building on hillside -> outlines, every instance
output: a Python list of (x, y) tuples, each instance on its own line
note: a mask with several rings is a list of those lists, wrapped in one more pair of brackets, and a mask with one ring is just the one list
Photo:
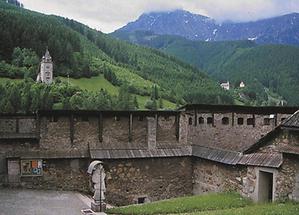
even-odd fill
[(242, 81), (241, 81), (239, 86), (240, 88), (244, 88), (245, 87), (245, 83)]
[(51, 57), (49, 52), (47, 48), (45, 55), (42, 58), (40, 65), (40, 70), (36, 81), (39, 82), (47, 84), (51, 84), (53, 81), (53, 64), (52, 57)]
[(223, 89), (228, 90), (230, 89), (230, 85), (229, 81), (225, 82), (224, 82), (219, 85), (223, 88)]

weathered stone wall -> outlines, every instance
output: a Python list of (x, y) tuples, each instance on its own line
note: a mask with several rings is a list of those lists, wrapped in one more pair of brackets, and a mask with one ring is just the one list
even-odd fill
[(89, 164), (89, 159), (43, 159), (43, 176), (27, 176), (21, 177), (21, 186), (25, 188), (43, 189), (58, 190), (73, 190), (87, 193), (89, 190), (89, 177), (86, 172)]
[(246, 174), (246, 167), (240, 166), (227, 165), (215, 162), (197, 158), (193, 158), (193, 194), (197, 195), (210, 192), (214, 192), (235, 191), (241, 193), (243, 184), (242, 181), (242, 176)]
[(37, 138), (37, 132), (36, 121), (34, 116), (19, 116), (0, 116), (0, 185), (7, 182), (7, 166), (6, 159), (7, 153), (18, 152), (24, 152), (32, 150), (36, 150), (38, 147), (37, 141), (31, 140), (29, 138)]
[(167, 117), (169, 116), (165, 117), (158, 117), (157, 122), (157, 142), (158, 148), (169, 148), (169, 147), (178, 145), (178, 140), (176, 134), (177, 130), (176, 132), (176, 117), (174, 116)]
[(7, 184), (7, 160), (6, 162), (7, 155), (11, 154), (12, 153), (16, 154), (19, 153), (25, 153), (31, 151), (37, 151), (39, 147), (37, 142), (35, 141), (27, 141), (5, 140), (1, 140), (0, 143), (0, 186), (4, 184)]
[[(270, 115), (249, 114), (233, 113), (201, 113), (189, 112), (187, 114), (189, 131), (188, 132), (188, 141), (192, 144), (196, 144), (230, 150), (237, 151), (241, 151), (253, 144), (262, 137), (273, 129), (281, 120), (287, 116), (286, 114), (279, 114), (275, 115), (276, 119), (269, 119), (269, 124), (265, 123), (266, 119), (270, 118)], [(253, 125), (246, 123), (251, 120), (249, 119), (253, 119)], [(226, 123), (225, 120), (226, 117)]]
[(133, 116), (132, 121), (132, 141), (131, 139), (132, 144), (141, 148), (147, 148), (148, 141), (147, 130), (147, 124), (148, 122), (146, 117), (143, 117)]
[(180, 132), (186, 131), (186, 129), (182, 130), (176, 120), (180, 119), (173, 116), (166, 117), (162, 116), (147, 116), (136, 116), (107, 116), (103, 116), (102, 121), (96, 116), (84, 117), (74, 116), (73, 118), (69, 117), (41, 117), (39, 125), (40, 127), (40, 145), (43, 150), (49, 150), (66, 151), (73, 150), (86, 151), (90, 148), (105, 149), (148, 149), (176, 147), (187, 144), (186, 139), (186, 134), (182, 133), (182, 137), (180, 139)]
[(74, 120), (74, 138), (73, 142), (72, 147), (81, 151), (87, 151), (89, 147), (90, 148), (95, 148), (98, 144), (99, 146), (99, 134), (98, 125), (99, 123), (97, 118), (93, 117), (83, 117), (85, 118), (79, 117), (75, 117)]
[(276, 187), (275, 198), (278, 199), (283, 200), (288, 199), (298, 201), (299, 199), (299, 160), (298, 156), (292, 155), (285, 155), (284, 158), (284, 162), (281, 168), (279, 169), (278, 174), (276, 180)]
[(299, 201), (299, 161), (298, 157), (289, 155), (284, 155), (284, 161), (281, 167), (277, 169), (275, 168), (258, 167), (248, 166), (246, 175), (242, 178), (243, 182), (243, 195), (251, 198), (256, 201), (259, 201), (259, 183), (261, 183), (259, 177), (260, 171), (272, 173), (273, 175), (273, 200), (285, 201), (286, 200), (292, 200)]
[(35, 133), (36, 131), (36, 122), (35, 117), (31, 116), (7, 116), (5, 117), (0, 117), (0, 137), (6, 134), (16, 134), (14, 135), (21, 134), (28, 134)]
[(120, 117), (117, 116), (113, 117), (104, 117), (103, 124), (103, 142), (99, 146), (104, 149), (147, 149), (147, 124), (148, 122), (146, 117), (132, 116), (131, 127), (130, 131), (130, 117), (126, 116)]
[(299, 144), (299, 136), (298, 132), (287, 130), (282, 130), (278, 133), (262, 147), (257, 150), (258, 152), (267, 153), (279, 152), (280, 147), (288, 146), (298, 146)]
[(0, 129), (1, 133), (16, 133), (16, 119), (11, 119), (5, 118), (3, 119), (4, 118), (0, 119)]
[(189, 129), (188, 124), (188, 118), (185, 113), (182, 112), (179, 116), (179, 131), (178, 136), (179, 134), (179, 144), (182, 145), (186, 145), (190, 144), (188, 142), (188, 132), (189, 134), (188, 127)]
[(106, 178), (107, 192), (106, 194), (107, 198), (107, 202), (117, 205), (123, 205), (135, 203), (139, 197), (146, 197), (146, 201), (153, 201), (192, 194), (192, 164), (190, 158), (157, 158), (153, 159), (142, 159), (120, 160), (109, 160), (105, 161), (104, 166), (107, 174)]
[(41, 118), (40, 119), (40, 146), (41, 150), (62, 151), (66, 151), (71, 150), (72, 146), (71, 137), (70, 122), (70, 118), (68, 117), (58, 117), (54, 119), (51, 117), (43, 117)]

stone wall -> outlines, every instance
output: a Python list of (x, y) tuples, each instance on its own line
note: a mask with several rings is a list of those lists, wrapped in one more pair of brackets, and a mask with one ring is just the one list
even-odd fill
[(275, 136), (268, 141), (265, 145), (261, 147), (257, 150), (258, 152), (267, 153), (279, 152), (279, 148), (281, 147), (288, 146), (295, 146), (295, 147), (299, 145), (299, 136), (298, 132), (287, 130), (280, 130), (279, 132), (275, 134)]
[(6, 159), (8, 155), (13, 153), (14, 154), (36, 151), (39, 149), (38, 142), (36, 141), (16, 140), (0, 140), (0, 186), (4, 184), (7, 184), (7, 161)]
[(99, 123), (97, 118), (93, 117), (74, 117), (74, 131), (73, 129), (74, 134), (74, 138), (73, 142), (72, 147), (81, 151), (86, 151), (90, 148), (95, 148), (98, 144), (99, 146), (99, 134), (98, 125)]
[(60, 151), (66, 151), (71, 150), (72, 146), (71, 135), (70, 122), (70, 118), (68, 117), (43, 117), (41, 118), (40, 119), (40, 142), (39, 142), (41, 150)]
[(25, 188), (43, 189), (58, 190), (73, 190), (82, 192), (87, 193), (89, 192), (89, 177), (86, 172), (89, 164), (89, 159), (43, 159), (43, 176), (27, 176), (21, 177), (21, 186)]
[(232, 191), (241, 192), (243, 184), (242, 179), (242, 175), (246, 174), (246, 167), (241, 166), (227, 165), (215, 162), (197, 158), (193, 158), (193, 194), (197, 195), (210, 192), (217, 192)]
[(35, 121), (36, 123), (35, 117), (25, 116), (9, 116), (5, 117), (0, 117), (0, 134), (9, 133), (21, 133), (25, 134), (28, 133), (32, 133), (36, 132), (36, 126)]
[(158, 117), (157, 122), (157, 144), (159, 148), (167, 148), (178, 145), (178, 140), (179, 140), (176, 135), (177, 130), (176, 125), (177, 122), (175, 121), (177, 120), (175, 116), (167, 116), (163, 117)]
[(11, 139), (14, 137), (22, 138), (26, 138), (30, 137), (37, 132), (36, 121), (35, 117), (33, 116), (19, 116), (15, 115), (17, 116), (0, 116), (0, 139), (8, 138)]
[(275, 119), (270, 119), (270, 115), (249, 114), (233, 113), (232, 112), (226, 113), (215, 113), (187, 112), (188, 128), (188, 142), (192, 144), (196, 144), (210, 147), (214, 147), (228, 150), (241, 151), (253, 144), (266, 134), (275, 128), (275, 127), (280, 121), (288, 116), (287, 114), (280, 114), (274, 115)]
[(299, 160), (298, 156), (292, 155), (285, 155), (284, 158), (284, 162), (281, 168), (279, 169), (276, 181), (277, 186), (276, 187), (275, 198), (278, 199), (283, 200), (288, 199), (298, 201), (299, 199)]
[(243, 195), (251, 198), (256, 201), (260, 201), (259, 185), (260, 181), (259, 177), (260, 171), (264, 172), (268, 172), (273, 174), (273, 201), (279, 200), (278, 201), (292, 200), (299, 201), (299, 159), (295, 156), (288, 155), (284, 155), (284, 161), (281, 167), (277, 169), (275, 168), (258, 167), (248, 166), (246, 175), (242, 178), (243, 182)]
[(153, 159), (142, 159), (120, 160), (110, 160), (104, 161), (104, 166), (107, 175), (106, 178), (107, 194), (106, 192), (107, 202), (117, 205), (125, 205), (135, 203), (137, 202), (138, 198), (146, 197), (146, 201), (153, 201), (192, 194), (192, 164), (190, 158), (157, 158)]

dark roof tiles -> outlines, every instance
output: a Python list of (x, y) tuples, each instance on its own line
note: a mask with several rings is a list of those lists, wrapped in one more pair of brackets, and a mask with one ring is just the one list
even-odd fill
[(281, 128), (290, 128), (299, 129), (299, 111), (296, 112), (291, 116), (283, 122), (282, 122), (281, 126), (283, 127)]

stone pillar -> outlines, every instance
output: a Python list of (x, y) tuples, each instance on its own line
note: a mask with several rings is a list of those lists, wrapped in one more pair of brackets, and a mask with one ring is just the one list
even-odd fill
[(156, 143), (157, 127), (157, 116), (153, 117), (147, 117), (147, 124), (148, 126), (147, 131), (148, 135), (147, 133), (148, 139), (148, 149), (153, 150), (151, 149), (156, 149)]

